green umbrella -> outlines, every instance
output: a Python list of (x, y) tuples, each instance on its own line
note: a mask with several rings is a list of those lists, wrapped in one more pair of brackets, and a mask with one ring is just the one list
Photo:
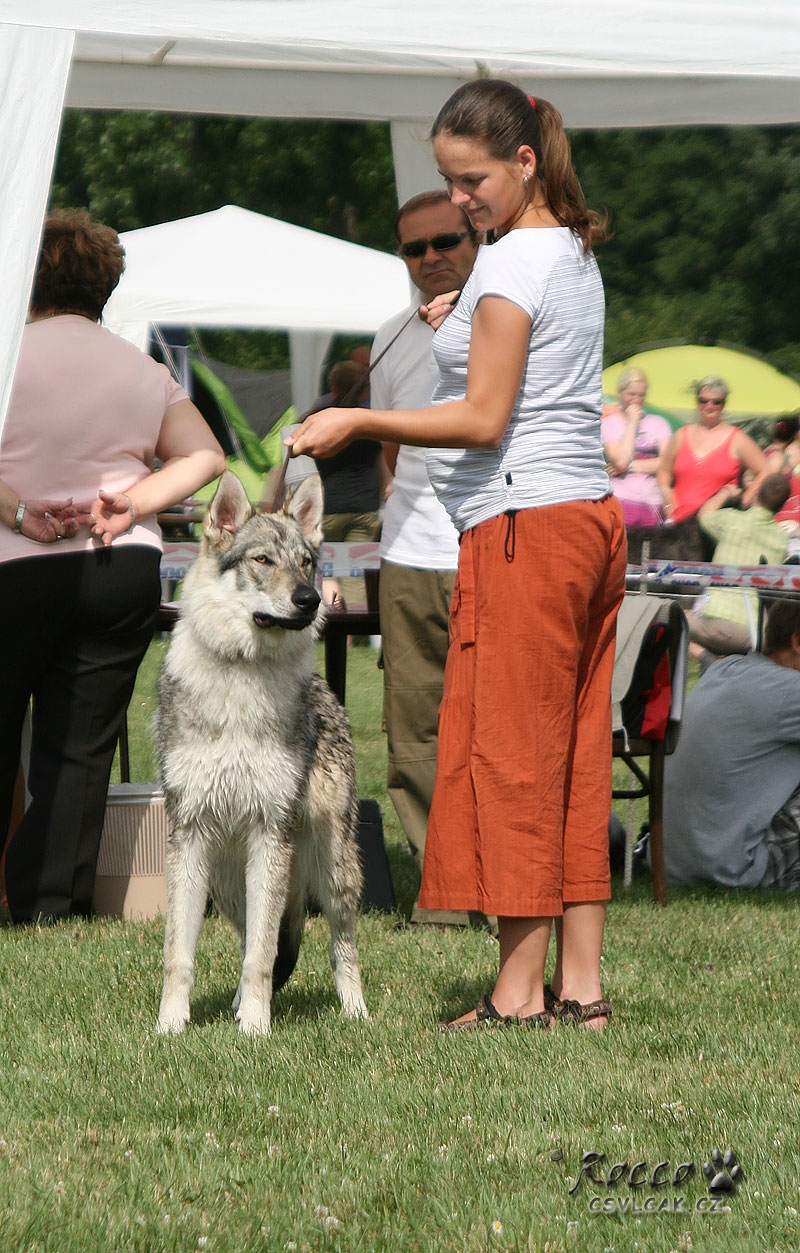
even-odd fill
[(724, 419), (738, 424), (751, 423), (755, 420), (772, 419), (782, 414), (800, 410), (800, 382), (755, 353), (726, 346), (706, 346), (687, 344), (671, 344), (664, 346), (645, 347), (607, 367), (603, 372), (603, 393), (610, 399), (616, 396), (618, 378), (624, 369), (634, 366), (642, 370), (648, 381), (646, 409), (656, 412), (664, 412), (675, 427), (696, 418), (695, 384), (708, 375), (716, 375), (724, 379), (730, 390)]

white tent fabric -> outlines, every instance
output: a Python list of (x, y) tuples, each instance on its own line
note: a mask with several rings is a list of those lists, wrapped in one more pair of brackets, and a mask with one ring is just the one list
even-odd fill
[[(0, 303), (0, 431), (7, 407), (21, 328), (24, 321), (47, 196), (73, 43), (72, 31), (32, 31), (12, 27), (9, 38), (0, 42), (0, 168), (3, 172), (3, 193), (0, 199), (0, 273), (3, 277), (3, 299)], [(50, 73), (41, 76), (34, 69), (40, 58)], [(23, 125), (5, 125), (7, 116), (19, 116)], [(30, 111), (36, 119), (30, 131), (25, 121)]]
[[(607, 0), (600, 11), (593, 0), (506, 0), (489, 12), (483, 0), (402, 0), (225, 0), (46, 0), (3, 0), (0, 27), (0, 69), (12, 63), (26, 89), (19, 97), (0, 87), (0, 136), (20, 153), (14, 169), (31, 205), (43, 204), (54, 150), (47, 124), (63, 93), (63, 49), (76, 34), (66, 104), (75, 106), (234, 113), (257, 116), (389, 119), (401, 199), (431, 182), (432, 173), (423, 140), (431, 118), (456, 83), (484, 73), (511, 76), (529, 91), (555, 100), (569, 127), (721, 123), (783, 123), (800, 121), (800, 6), (793, 0), (756, 4), (724, 0)], [(33, 213), (23, 234), (22, 269), (10, 290), (4, 269), (5, 300), (0, 308), (0, 391), (15, 358), (22, 322), (18, 307), (25, 300), (40, 213)], [(0, 203), (0, 257), (19, 241), (13, 234), (18, 215), (6, 195)], [(30, 28), (24, 38), (15, 27)]]
[(610, 126), (735, 120), (739, 116), (762, 122), (797, 120), (800, 97), (800, 14), (795, 0), (775, 0), (759, 5), (733, 0), (608, 0), (600, 11), (592, 0), (504, 0), (490, 12), (483, 0), (442, 0), (436, 5), (417, 0), (235, 0), (61, 0), (3, 0), (3, 21), (75, 29), (78, 33), (68, 104), (101, 107), (112, 97), (123, 107), (188, 109), (281, 116), (430, 119), (454, 84), (481, 71), (511, 75), (539, 94), (553, 98), (563, 110), (568, 125)]
[(319, 369), (332, 332), (373, 334), (380, 324), (410, 301), (408, 270), (399, 258), (229, 205), (212, 212), (121, 234), (126, 254), (126, 271), (105, 310), (104, 324), (144, 347), (148, 324), (208, 327), (289, 328), (292, 332), (292, 396), (298, 412), (308, 408), (316, 397)]

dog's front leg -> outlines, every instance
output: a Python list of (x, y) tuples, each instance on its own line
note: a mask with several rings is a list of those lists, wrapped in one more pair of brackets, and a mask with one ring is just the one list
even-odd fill
[(287, 898), (291, 867), (292, 848), (277, 831), (262, 829), (249, 837), (246, 871), (246, 923), (243, 962), (236, 1019), (242, 1031), (255, 1034), (264, 1034), (270, 1032), (271, 1018), (272, 977), (277, 951), (279, 929)]
[(161, 1033), (181, 1032), (190, 1021), (190, 995), (194, 979), (195, 952), (204, 914), (208, 890), (208, 873), (200, 852), (201, 842), (190, 829), (177, 829), (168, 839), (165, 863), (167, 910), (164, 951), (164, 980), (157, 1029)]

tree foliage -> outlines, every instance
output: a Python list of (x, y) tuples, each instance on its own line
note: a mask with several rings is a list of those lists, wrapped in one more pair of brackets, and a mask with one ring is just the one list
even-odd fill
[(208, 211), (230, 203), (372, 247), (387, 247), (386, 227), (396, 203), (388, 128), (380, 124), (333, 122), (294, 122), (150, 113), (66, 112), (52, 191), (53, 206), (80, 204), (121, 231)]
[[(609, 212), (614, 237), (598, 253), (607, 292), (606, 354), (610, 360), (642, 343), (675, 338), (741, 344), (800, 368), (800, 321), (796, 311), (800, 269), (800, 127), (641, 129), (573, 132), (573, 155), (590, 206)], [(67, 112), (52, 190), (52, 205), (82, 205), (121, 231), (210, 210), (230, 203), (372, 247), (392, 250), (396, 201), (388, 127), (378, 123), (308, 122), (123, 112)], [(250, 365), (259, 357), (251, 336), (246, 356)], [(236, 356), (235, 337), (225, 337), (227, 357)]]
[(800, 271), (800, 134), (799, 128), (670, 128), (608, 132), (580, 132), (573, 135), (573, 154), (589, 203), (610, 213), (614, 236), (599, 254), (608, 298), (607, 353), (613, 357), (642, 342), (681, 337), (699, 342), (728, 341), (776, 355), (800, 340), (796, 301)]

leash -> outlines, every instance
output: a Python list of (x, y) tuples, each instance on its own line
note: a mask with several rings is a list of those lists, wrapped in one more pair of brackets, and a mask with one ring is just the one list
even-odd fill
[(346, 407), (350, 401), (358, 395), (374, 369), (414, 319), (419, 316), (419, 312), (416, 308), (376, 358), (370, 362), (348, 391), (332, 407)]
[[(374, 360), (370, 362), (363, 372), (348, 391), (333, 407), (346, 407), (347, 403), (358, 394), (374, 369), (393, 346), (405, 330), (419, 315), (419, 308), (417, 308), (400, 327), (392, 338)], [(461, 294), (459, 290), (450, 304), (451, 309), (458, 303)]]
[[(420, 315), (417, 307), (402, 324), (395, 334), (375, 359), (371, 361), (358, 377), (349, 390), (330, 407), (346, 407), (359, 393), (375, 368), (389, 351), (407, 328)], [(291, 448), (287, 448), (276, 483), (269, 509), (271, 513), (278, 512), (283, 505), (283, 501), (288, 464), (291, 457)], [(461, 295), (460, 290), (451, 302), (451, 307), (454, 307)]]
[(270, 513), (276, 513), (280, 511), (284, 502), (285, 484), (289, 460), (291, 459), (291, 448), (287, 447), (275, 485), (268, 511)]

